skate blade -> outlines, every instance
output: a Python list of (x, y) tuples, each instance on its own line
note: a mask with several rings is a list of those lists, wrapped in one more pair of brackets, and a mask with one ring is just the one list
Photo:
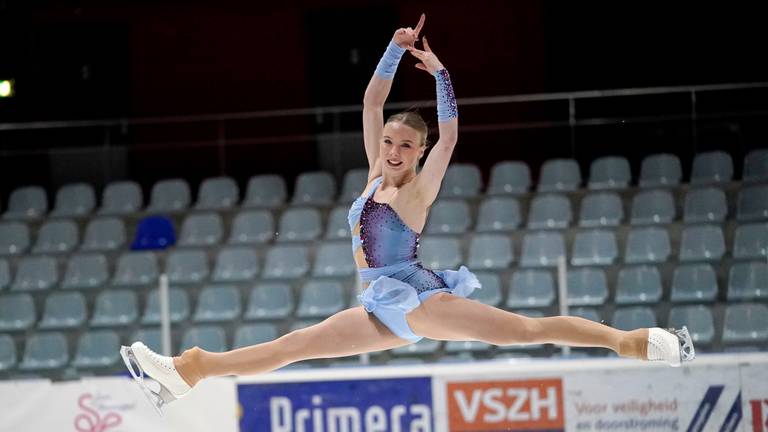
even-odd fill
[(160, 417), (164, 415), (162, 409), (164, 405), (176, 399), (163, 385), (158, 382), (160, 389), (159, 393), (153, 390), (144, 382), (145, 374), (140, 364), (129, 346), (121, 346), (120, 353), (127, 368), (135, 381)]
[(686, 326), (682, 326), (682, 328), (678, 330), (675, 330), (675, 335), (679, 338), (681, 346), (680, 347), (681, 362), (688, 362), (692, 361), (695, 357), (695, 351), (692, 339)]

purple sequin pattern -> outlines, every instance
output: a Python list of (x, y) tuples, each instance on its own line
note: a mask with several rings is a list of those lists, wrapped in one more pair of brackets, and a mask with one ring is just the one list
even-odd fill
[(437, 103), (437, 113), (439, 122), (445, 122), (458, 117), (458, 112), (456, 100), (449, 74), (447, 69), (441, 69), (435, 73), (436, 81)]
[(394, 210), (387, 203), (379, 203), (369, 198), (364, 204), (360, 218), (360, 237), (365, 258), (369, 267), (383, 267), (405, 261), (416, 259), (419, 239), (419, 234), (410, 229), (400, 218)]

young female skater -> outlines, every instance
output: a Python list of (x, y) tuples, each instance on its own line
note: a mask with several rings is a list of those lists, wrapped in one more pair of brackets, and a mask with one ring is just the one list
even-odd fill
[[(423, 268), (417, 259), (419, 238), (430, 208), (438, 193), (458, 136), (458, 115), (456, 101), (448, 72), (432, 51), (425, 36), (422, 50), (414, 47), (426, 18), (422, 15), (415, 29), (403, 28), (396, 31), (365, 91), (363, 115), (364, 143), (369, 164), (368, 184), (363, 193), (352, 205), (349, 216), (354, 256), (364, 291), (359, 297), (362, 305), (339, 312), (320, 323), (288, 334), (269, 342), (221, 353), (209, 352), (196, 347), (185, 351), (178, 357), (159, 356), (139, 341), (121, 351), (128, 367), (141, 385), (144, 372), (161, 384), (161, 390), (156, 393), (143, 386), (158, 410), (164, 404), (184, 395), (202, 379), (214, 376), (260, 374), (305, 359), (341, 357), (394, 348), (413, 343), (424, 337), (440, 340), (474, 340), (496, 345), (553, 343), (572, 346), (609, 348), (623, 357), (664, 361), (674, 366), (694, 358), (692, 342), (685, 328), (674, 332), (657, 328), (622, 331), (582, 318), (567, 316), (530, 318), (505, 311), (466, 298), (479, 284), (477, 278), (463, 266), (457, 271), (434, 271)], [(436, 82), (439, 138), (418, 174), (416, 168), (426, 149), (427, 126), (419, 115), (413, 112), (400, 113), (383, 120), (383, 109), (399, 60), (406, 50), (420, 62), (415, 66), (429, 73)], [(132, 368), (138, 366), (140, 377)]]

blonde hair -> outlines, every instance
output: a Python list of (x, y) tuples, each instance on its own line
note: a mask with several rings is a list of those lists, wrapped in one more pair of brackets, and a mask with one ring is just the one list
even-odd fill
[(408, 110), (390, 116), (385, 123), (397, 122), (401, 123), (417, 131), (422, 135), (421, 146), (426, 146), (428, 143), (427, 139), (428, 135), (428, 126), (417, 110)]

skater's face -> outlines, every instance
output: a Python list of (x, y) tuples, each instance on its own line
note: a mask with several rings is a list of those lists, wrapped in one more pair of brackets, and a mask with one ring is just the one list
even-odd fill
[(383, 134), (380, 147), (380, 156), (382, 163), (382, 170), (397, 173), (415, 169), (426, 148), (424, 144), (425, 138), (422, 133), (413, 128), (402, 123), (393, 121), (386, 124), (383, 129)]

